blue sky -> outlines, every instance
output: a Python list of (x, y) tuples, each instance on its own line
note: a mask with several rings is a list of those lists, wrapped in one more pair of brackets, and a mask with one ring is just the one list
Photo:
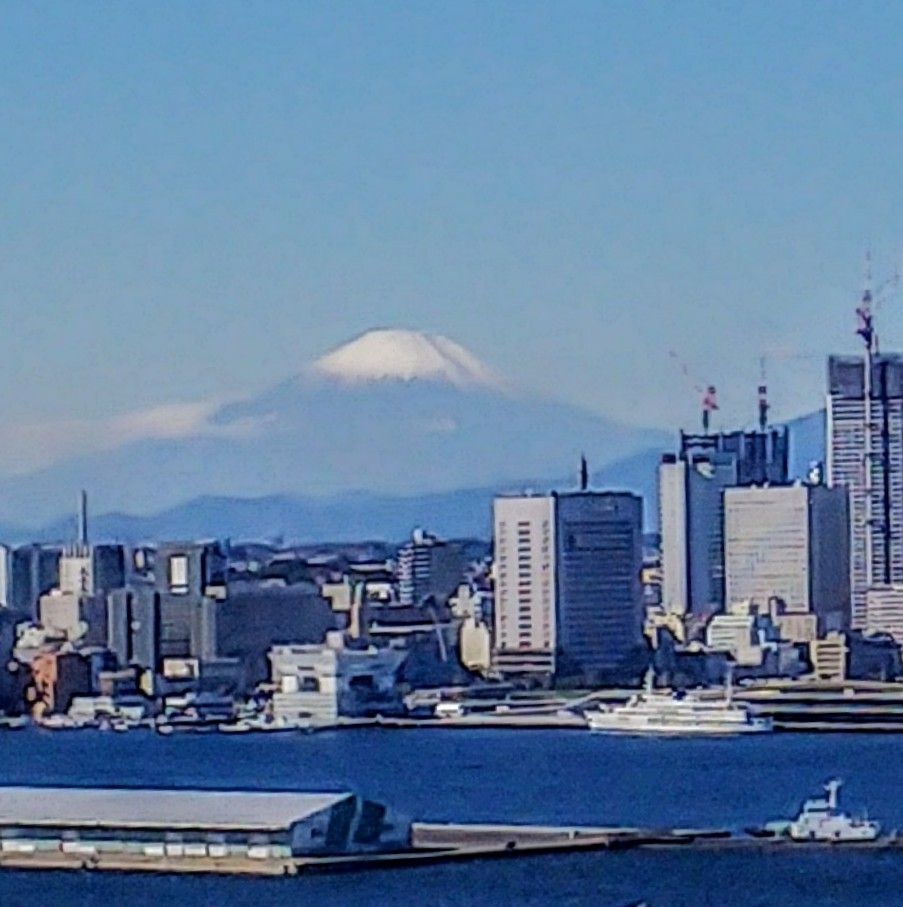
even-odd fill
[[(725, 424), (751, 419), (760, 354), (774, 351), (769, 365), (776, 412), (788, 416), (819, 405), (826, 352), (853, 350), (852, 309), (861, 286), (863, 252), (871, 246), (879, 273), (903, 257), (903, 53), (903, 5), (849, 3), (219, 3), (31, 3), (4, 7), (0, 32), (0, 182), (0, 429), (31, 421), (102, 418), (156, 404), (235, 396), (271, 385), (327, 349), (373, 326), (396, 325), (445, 333), (525, 387), (636, 422), (672, 428), (695, 418), (697, 396), (668, 353), (675, 349), (698, 377), (718, 384)], [(881, 312), (884, 347), (903, 346), (903, 298)]]

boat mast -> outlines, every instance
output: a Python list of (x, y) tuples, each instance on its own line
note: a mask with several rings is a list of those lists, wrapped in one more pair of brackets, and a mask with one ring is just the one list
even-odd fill
[(829, 810), (836, 811), (838, 799), (838, 791), (842, 782), (838, 779), (831, 779), (826, 783), (825, 788), (827, 795), (827, 802)]

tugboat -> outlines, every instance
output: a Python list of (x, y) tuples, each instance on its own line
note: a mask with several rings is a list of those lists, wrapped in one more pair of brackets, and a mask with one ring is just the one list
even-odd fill
[(831, 779), (824, 786), (825, 796), (808, 799), (804, 802), (800, 812), (794, 820), (771, 821), (755, 833), (761, 836), (784, 837), (797, 842), (828, 842), (847, 843), (868, 842), (876, 840), (881, 835), (881, 825), (877, 821), (853, 816), (840, 810), (838, 803), (838, 792), (842, 783), (839, 779)]

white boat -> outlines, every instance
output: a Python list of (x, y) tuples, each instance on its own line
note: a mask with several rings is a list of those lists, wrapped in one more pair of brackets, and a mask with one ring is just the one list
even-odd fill
[(5, 716), (0, 719), (0, 729), (11, 730), (19, 730), (25, 728), (31, 723), (29, 718), (26, 716)]
[[(825, 796), (808, 799), (804, 803), (798, 816), (785, 826), (785, 834), (794, 841), (842, 842), (848, 843), (872, 841), (878, 838), (881, 832), (881, 826), (877, 821), (852, 816), (840, 810), (838, 804), (838, 792), (842, 782), (838, 779), (832, 779), (825, 784)], [(769, 823), (773, 828), (776, 823)]]
[(730, 677), (724, 689), (714, 696), (692, 691), (658, 691), (654, 689), (652, 673), (648, 672), (644, 690), (634, 695), (623, 705), (600, 708), (583, 713), (591, 731), (613, 734), (666, 736), (727, 736), (772, 731), (772, 719), (755, 716), (748, 707), (734, 702)]
[(221, 733), (233, 734), (238, 733), (247, 733), (252, 731), (254, 727), (248, 720), (240, 720), (235, 722), (224, 722), (217, 725), (217, 730)]
[(464, 708), (460, 703), (449, 701), (443, 701), (436, 704), (434, 708), (434, 715), (438, 718), (455, 718), (464, 716), (465, 712)]
[(287, 733), (310, 729), (310, 723), (298, 720), (292, 721), (265, 720), (261, 717), (247, 719), (240, 719), (234, 722), (220, 723), (216, 728), (222, 733), (234, 734), (239, 733)]

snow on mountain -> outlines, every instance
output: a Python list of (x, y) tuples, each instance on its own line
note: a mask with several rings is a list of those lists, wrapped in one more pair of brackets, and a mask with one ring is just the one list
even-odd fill
[(443, 336), (404, 329), (376, 329), (367, 332), (321, 357), (310, 366), (308, 373), (350, 384), (387, 380), (413, 381), (418, 380), (445, 382), (460, 388), (484, 387), (499, 390), (503, 389), (503, 382), (491, 369), (459, 344)]
[(579, 407), (538, 399), (511, 389), (491, 369), (457, 343), (444, 337), (403, 330), (374, 330), (314, 361), (298, 375), (248, 398), (216, 408), (194, 432), (147, 437), (126, 436), (109, 450), (87, 451), (26, 475), (0, 480), (0, 519), (34, 527), (65, 513), (78, 488), (88, 488), (96, 512), (156, 513), (202, 497), (232, 498), (346, 495), (420, 496), (460, 489), (502, 487), (509, 483), (571, 474), (584, 451), (594, 469), (654, 448), (666, 449), (673, 442), (665, 432), (626, 425)]

